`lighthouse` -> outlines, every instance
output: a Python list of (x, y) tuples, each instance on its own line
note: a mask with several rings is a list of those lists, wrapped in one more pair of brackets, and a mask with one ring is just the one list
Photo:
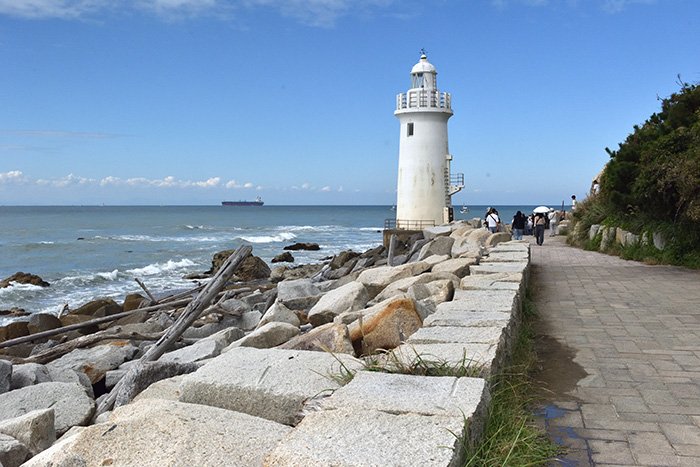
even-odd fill
[(428, 60), (423, 49), (419, 61), (411, 70), (411, 87), (407, 92), (397, 94), (395, 116), (400, 120), (400, 135), (396, 214), (396, 229), (419, 230), (425, 227), (447, 223), (453, 219), (452, 202), (451, 197), (464, 187), (464, 174), (451, 175), (450, 170), (451, 156), (449, 152), (447, 124), (448, 120), (453, 114), (451, 107), (451, 95), (446, 92), (440, 92), (437, 87), (437, 70)]

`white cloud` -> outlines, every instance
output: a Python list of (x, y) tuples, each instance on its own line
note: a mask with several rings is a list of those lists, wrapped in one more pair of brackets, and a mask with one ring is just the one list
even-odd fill
[[(557, 5), (561, 3), (565, 3), (569, 6), (574, 7), (585, 3), (578, 0), (549, 0), (491, 0), (492, 6), (500, 9), (504, 9), (512, 5), (519, 4), (534, 7), (543, 7), (553, 5)], [(628, 7), (635, 4), (653, 4), (658, 0), (598, 0), (598, 6), (604, 11), (610, 13), (616, 13), (624, 10)]]
[(307, 190), (311, 188), (311, 185), (307, 182), (306, 182), (301, 185), (301, 189)]
[(624, 10), (629, 6), (636, 4), (652, 4), (657, 0), (604, 0), (602, 7), (604, 11), (611, 13), (616, 13), (620, 12)]
[(254, 187), (254, 184), (250, 182), (248, 182), (243, 185), (244, 188), (249, 189)]
[(239, 3), (249, 7), (265, 7), (274, 9), (280, 11), (283, 15), (295, 18), (306, 24), (313, 26), (327, 27), (332, 26), (338, 18), (347, 14), (365, 11), (380, 7), (385, 7), (391, 4), (395, 0), (243, 0)]
[(88, 185), (96, 183), (97, 180), (88, 178), (77, 176), (72, 173), (64, 177), (56, 179), (38, 179), (34, 182), (38, 185), (43, 186), (49, 186), (57, 188), (63, 188), (71, 186), (84, 185)]
[(343, 186), (342, 185), (338, 187), (337, 191), (339, 192), (343, 192), (344, 190)]
[(15, 170), (2, 173), (0, 171), (0, 184), (19, 183), (25, 183), (26, 179), (21, 171), (17, 170)]
[(152, 13), (166, 20), (176, 20), (206, 15), (217, 16), (223, 16), (235, 7), (235, 3), (227, 2), (220, 0), (134, 0), (134, 8)]
[(221, 180), (219, 177), (213, 177), (211, 178), (210, 178), (205, 181), (193, 182), (193, 185), (197, 187), (206, 188), (212, 188), (218, 186)]
[(0, 183), (14, 179), (36, 184), (42, 186), (47, 186), (59, 188), (78, 185), (97, 185), (103, 187), (115, 187), (119, 186), (142, 187), (165, 188), (178, 188), (182, 189), (191, 188), (202, 188), (206, 189), (219, 187), (222, 180), (218, 177), (212, 177), (206, 180), (200, 181), (180, 180), (173, 176), (167, 176), (161, 179), (151, 179), (143, 177), (136, 177), (125, 179), (113, 176), (106, 176), (98, 180), (90, 178), (82, 177), (71, 174), (61, 178), (55, 179), (42, 179), (30, 180), (24, 177), (20, 171), (15, 171), (4, 174), (0, 173)]
[(320, 191), (324, 192), (328, 192), (332, 191), (331, 187), (329, 186), (326, 186), (322, 187)]
[(90, 14), (103, 8), (109, 5), (109, 2), (105, 0), (0, 0), (0, 14), (11, 16), (33, 19), (53, 18), (68, 19), (75, 19)]
[(120, 178), (112, 176), (107, 176), (100, 180), (99, 184), (101, 185), (99, 186), (110, 186), (108, 185), (117, 186), (123, 184), (123, 182)]
[(235, 181), (237, 180), (229, 180), (225, 185), (226, 188), (229, 189), (240, 188), (241, 186)]
[(128, 9), (147, 12), (167, 20), (180, 19), (205, 15), (216, 16), (223, 18), (231, 17), (231, 13), (243, 9), (263, 9), (272, 10), (311, 26), (326, 27), (333, 26), (337, 19), (348, 14), (361, 14), (390, 5), (397, 0), (123, 0), (119, 3), (106, 0), (0, 0), (0, 15), (4, 15), (32, 19), (56, 18), (61, 19), (76, 19), (97, 15), (111, 9)]

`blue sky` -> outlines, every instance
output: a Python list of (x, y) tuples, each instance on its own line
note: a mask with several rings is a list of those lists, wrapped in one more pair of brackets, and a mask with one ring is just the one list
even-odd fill
[(450, 151), (454, 156), (452, 171), (465, 173), (467, 187), (453, 198), (456, 204), (556, 204), (576, 193), (581, 198), (607, 159), (604, 147), (613, 148), (660, 106), (656, 96), (664, 97), (678, 89), (677, 75), (687, 82), (700, 82), (700, 2), (689, 0), (127, 0), (0, 0), (0, 204), (217, 204), (222, 200), (263, 198), (268, 204), (394, 204), (398, 158), (399, 124), (393, 115), (396, 94), (409, 89), (409, 73), (423, 47), (438, 71), (438, 88), (451, 93), (454, 115), (449, 122)]

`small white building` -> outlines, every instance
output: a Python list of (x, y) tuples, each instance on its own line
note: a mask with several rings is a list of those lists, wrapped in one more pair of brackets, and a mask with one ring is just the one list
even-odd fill
[(436, 79), (436, 69), (427, 59), (426, 53), (422, 52), (420, 60), (411, 70), (411, 88), (406, 92), (397, 95), (395, 116), (400, 120), (400, 136), (396, 215), (396, 229), (419, 230), (427, 226), (438, 225), (449, 222), (453, 219), (452, 203), (451, 196), (464, 188), (464, 174), (450, 175), (450, 164), (452, 159), (448, 147), (447, 121), (453, 114), (451, 107), (451, 95), (446, 92), (439, 92)]

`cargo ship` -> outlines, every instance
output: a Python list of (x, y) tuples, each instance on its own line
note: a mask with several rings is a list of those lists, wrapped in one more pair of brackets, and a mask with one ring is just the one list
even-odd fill
[(264, 201), (259, 197), (258, 197), (253, 201), (222, 201), (221, 205), (226, 206), (262, 206), (264, 205)]

